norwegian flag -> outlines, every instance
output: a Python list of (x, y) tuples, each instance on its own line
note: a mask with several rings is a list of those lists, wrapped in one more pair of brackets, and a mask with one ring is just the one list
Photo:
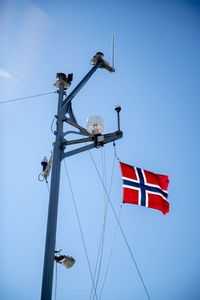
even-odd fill
[(167, 214), (169, 211), (169, 203), (167, 199), (168, 195), (168, 190), (167, 192), (169, 181), (168, 176), (156, 174), (139, 168), (128, 165), (124, 163), (120, 162), (121, 169), (122, 173), (123, 185), (123, 203), (129, 203), (147, 207), (159, 210), (164, 214)]

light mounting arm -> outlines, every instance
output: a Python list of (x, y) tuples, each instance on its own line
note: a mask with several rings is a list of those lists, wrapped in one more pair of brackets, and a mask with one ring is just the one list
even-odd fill
[(62, 109), (61, 107), (63, 116), (68, 112), (68, 105), (81, 89), (87, 82), (91, 77), (96, 70), (100, 67), (100, 65), (98, 62), (97, 64), (92, 67), (92, 68), (84, 77), (74, 89), (66, 98), (63, 102)]
[(67, 140), (63, 141), (63, 147), (80, 143), (92, 142), (91, 144), (72, 150), (71, 150), (67, 152), (63, 152), (62, 155), (61, 160), (67, 157), (83, 152), (89, 150), (93, 148), (99, 148), (104, 146), (104, 145), (119, 139), (122, 138), (123, 134), (123, 132), (121, 131), (117, 131), (115, 132), (114, 132), (106, 134), (103, 135), (99, 134), (86, 138), (68, 141)]
[[(93, 58), (92, 57), (91, 64), (95, 65), (92, 68), (84, 77), (74, 89), (66, 98), (63, 102), (62, 109), (62, 113), (65, 114), (67, 113), (68, 105), (81, 89), (87, 82), (98, 68), (102, 68), (107, 70), (110, 72), (115, 72), (115, 69), (109, 65), (109, 63), (103, 58), (104, 54), (101, 52), (97, 52)], [(68, 75), (70, 83), (71, 85), (72, 78), (73, 78), (71, 73)]]

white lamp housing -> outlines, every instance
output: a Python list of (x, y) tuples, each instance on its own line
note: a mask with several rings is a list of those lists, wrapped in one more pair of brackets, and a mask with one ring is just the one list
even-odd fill
[(67, 268), (71, 268), (74, 264), (75, 263), (75, 259), (71, 256), (70, 257), (69, 255), (65, 257), (61, 263)]
[(104, 129), (103, 120), (100, 116), (92, 116), (87, 119), (87, 131), (91, 134), (93, 135), (98, 134), (102, 134)]
[(58, 255), (54, 256), (55, 261), (60, 264), (61, 264), (67, 268), (69, 269), (70, 268), (74, 265), (75, 261), (75, 260), (72, 256), (68, 255), (61, 255), (57, 256)]

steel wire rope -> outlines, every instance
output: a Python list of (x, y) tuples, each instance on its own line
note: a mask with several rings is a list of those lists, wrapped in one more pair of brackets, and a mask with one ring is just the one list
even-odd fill
[[(118, 230), (118, 224), (117, 222), (113, 238), (112, 244), (108, 261), (104, 277), (102, 284), (102, 287), (100, 293), (100, 299), (101, 299), (105, 284), (107, 278), (108, 272), (109, 269), (112, 256), (115, 243)], [(118, 156), (117, 156), (115, 147), (115, 143), (113, 143), (114, 149), (114, 155), (112, 171), (111, 181), (109, 191), (109, 195), (110, 197), (111, 187), (112, 189), (113, 177), (114, 171), (116, 159), (119, 160)], [(121, 204), (119, 209), (118, 216), (119, 221), (120, 219), (121, 214), (122, 206)], [(108, 200), (107, 203), (108, 205)]]
[(65, 160), (64, 161), (64, 165), (67, 177), (70, 190), (72, 198), (75, 211), (78, 223), (79, 228), (81, 235), (83, 244), (86, 257), (90, 274), (92, 280), (93, 288), (94, 286), (95, 296), (97, 300), (98, 300), (97, 292), (96, 289), (94, 279), (92, 273), (91, 265), (90, 264), (88, 252), (87, 250), (85, 241), (81, 224), (78, 212), (77, 206), (76, 204), (74, 195), (71, 182)]
[[(110, 253), (106, 270), (104, 277), (100, 294), (100, 298), (102, 295), (102, 294), (105, 284), (107, 277), (109, 267), (111, 259), (114, 246), (117, 233), (118, 225), (118, 223), (115, 230), (115, 231), (113, 240)], [(118, 159), (117, 154), (116, 156), (116, 151), (114, 151), (113, 165), (112, 166), (111, 178), (109, 190), (109, 196), (110, 196), (113, 180), (114, 175), (114, 171), (116, 158)], [(107, 211), (109, 201), (107, 199), (106, 204), (106, 213)], [(120, 210), (118, 216), (120, 216), (121, 210), (122, 205), (121, 207), (120, 205)], [(107, 216), (105, 214), (105, 220)], [(104, 153), (105, 155), (105, 152)], [(104, 229), (105, 231), (105, 228)]]
[[(101, 245), (104, 241), (105, 229), (107, 214), (107, 210), (109, 201), (107, 200), (106, 202), (106, 199), (105, 206), (104, 221), (103, 223), (101, 237), (100, 242), (98, 256), (97, 261), (98, 263), (100, 249)], [(111, 178), (109, 190), (109, 196), (110, 194), (113, 180), (114, 170), (115, 163), (116, 153), (114, 153), (113, 163), (111, 175)], [(102, 164), (102, 172), (103, 176), (102, 177), (104, 181), (106, 177), (105, 171), (103, 166), (105, 166), (105, 150), (104, 152), (104, 156), (101, 157), (103, 157)], [(106, 278), (104, 275), (103, 285), (101, 290), (101, 294), (102, 294)], [(100, 269), (97, 276), (96, 289), (97, 289), (98, 282), (100, 273)], [(96, 271), (97, 265), (96, 263), (95, 272), (95, 277), (96, 275)], [(105, 190), (104, 191), (104, 195), (106, 195)], [(91, 298), (91, 293), (90, 295), (90, 300)], [(91, 152), (90, 155), (91, 156), (92, 156)], [(89, 151), (90, 153), (90, 150)], [(99, 173), (100, 175), (100, 172)], [(92, 291), (91, 292), (92, 294)]]
[(55, 133), (54, 129), (53, 131), (53, 126), (56, 119), (56, 116), (54, 116), (54, 117), (51, 124), (51, 131), (54, 135)]
[(91, 153), (92, 152), (89, 152), (92, 159), (93, 163), (98, 175), (104, 189), (107, 195), (110, 205), (115, 217), (121, 232), (124, 239), (126, 245), (128, 249), (131, 256), (133, 262), (137, 271), (141, 281), (146, 294), (149, 300), (151, 300), (150, 296), (148, 291), (141, 273), (135, 259), (132, 251), (129, 244), (122, 227), (118, 219), (116, 212), (108, 194), (105, 187), (98, 169), (93, 157)]
[[(100, 258), (100, 253), (102, 253), (101, 249), (102, 250), (103, 234), (103, 227), (104, 225), (102, 226), (102, 230), (99, 244), (97, 257), (95, 267), (94, 275), (94, 279), (96, 282), (96, 277), (97, 269), (99, 264)], [(90, 298), (89, 299), (91, 300), (93, 295), (93, 285), (92, 285), (90, 294)], [(97, 282), (95, 283), (96, 289), (97, 291)], [(102, 172), (103, 170), (103, 161), (102, 163)], [(105, 209), (104, 211), (104, 220), (105, 218)], [(101, 152), (101, 160), (102, 158), (102, 150)], [(102, 223), (104, 224), (104, 222)]]
[[(102, 168), (102, 177), (104, 182), (105, 188), (107, 185), (106, 170), (106, 163), (105, 152), (105, 148), (103, 148), (105, 147), (101, 148), (101, 152)], [(104, 210), (106, 210), (106, 204), (107, 200), (106, 199), (106, 194), (104, 190)]]
[[(115, 231), (113, 239), (111, 248), (109, 257), (105, 273), (102, 285), (102, 288), (101, 288), (99, 300), (101, 299), (105, 284), (107, 278), (108, 272), (109, 269), (112, 256), (115, 243), (118, 230), (118, 222), (115, 229)], [(121, 211), (122, 209), (122, 205), (120, 205), (120, 208), (118, 214), (118, 219), (120, 220)]]
[[(97, 288), (102, 265), (103, 253), (104, 248), (105, 234), (106, 223), (107, 213), (106, 198), (106, 194), (104, 190), (104, 218), (102, 230), (102, 236), (101, 247), (99, 263), (97, 275), (96, 284), (96, 290)], [(103, 149), (101, 148), (102, 166), (102, 175), (105, 187), (106, 187), (106, 168), (105, 155), (105, 151), (104, 147)], [(94, 300), (94, 296), (93, 299)]]
[[(103, 255), (104, 246), (105, 236), (106, 221), (107, 215), (107, 211), (106, 194), (104, 190), (104, 215), (102, 228), (101, 235), (100, 239), (98, 252), (95, 269), (94, 276), (95, 281), (96, 279), (96, 290), (97, 290), (99, 279), (100, 274), (102, 265)], [(105, 150), (101, 148), (101, 158), (102, 172), (102, 176), (105, 187), (106, 185), (106, 169), (105, 154)], [(90, 300), (91, 300), (93, 291), (93, 287), (92, 287), (90, 295)], [(94, 298), (95, 294), (93, 297), (93, 299), (94, 300)], [(111, 180), (112, 182), (112, 177)], [(97, 273), (97, 278), (96, 276)]]
[(49, 194), (50, 194), (50, 187), (48, 181), (44, 181), (46, 182), (47, 189)]
[[(98, 264), (99, 265), (100, 265), (102, 260), (101, 260), (100, 256), (102, 255), (102, 249), (103, 245), (102, 247), (104, 240), (104, 234), (103, 234), (105, 226), (105, 221), (103, 223), (101, 235), (99, 246), (97, 258), (95, 269), (94, 276), (94, 280), (96, 277), (96, 273), (98, 272), (98, 273), (99, 275), (99, 268), (97, 272)], [(90, 296), (90, 300), (92, 299), (93, 290), (93, 286), (92, 285)], [(95, 287), (96, 285), (96, 289), (97, 291), (98, 279), (98, 275), (97, 276), (96, 284)], [(103, 219), (105, 220), (105, 218)]]
[(29, 96), (17, 98), (6, 100), (0, 101), (0, 104), (2, 104), (14, 102), (28, 99), (33, 98), (34, 98), (46, 95), (53, 94), (53, 93), (57, 93), (57, 91), (52, 92), (42, 93), (38, 94)]
[(120, 162), (120, 160), (117, 154), (116, 146), (115, 141), (113, 142), (114, 154), (115, 156), (118, 161)]

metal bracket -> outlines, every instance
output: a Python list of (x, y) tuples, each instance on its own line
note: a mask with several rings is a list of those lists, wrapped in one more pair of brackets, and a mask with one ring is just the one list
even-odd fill
[(80, 139), (68, 141), (66, 140), (63, 141), (63, 146), (71, 145), (80, 143), (89, 142), (93, 141), (93, 143), (84, 146), (67, 152), (63, 152), (62, 155), (61, 160), (67, 157), (83, 152), (89, 150), (93, 148), (99, 148), (104, 146), (104, 145), (119, 139), (122, 138), (123, 134), (123, 132), (121, 131), (117, 131), (115, 132), (114, 132), (102, 135), (100, 134), (91, 136), (91, 137)]
[(63, 118), (67, 112), (68, 106), (68, 105), (81, 89), (87, 82), (93, 74), (100, 66), (99, 62), (92, 67), (92, 68), (79, 83), (74, 89), (66, 98), (63, 102), (63, 104), (61, 108), (61, 113), (63, 114)]
[(80, 126), (77, 122), (72, 109), (72, 105), (71, 100), (67, 105), (65, 116), (65, 118), (63, 118), (63, 122), (65, 122), (74, 127), (78, 129), (79, 131), (80, 132), (72, 131), (68, 131), (64, 132), (63, 137), (68, 134), (71, 133), (79, 134), (81, 135), (90, 136), (90, 133), (84, 128)]

